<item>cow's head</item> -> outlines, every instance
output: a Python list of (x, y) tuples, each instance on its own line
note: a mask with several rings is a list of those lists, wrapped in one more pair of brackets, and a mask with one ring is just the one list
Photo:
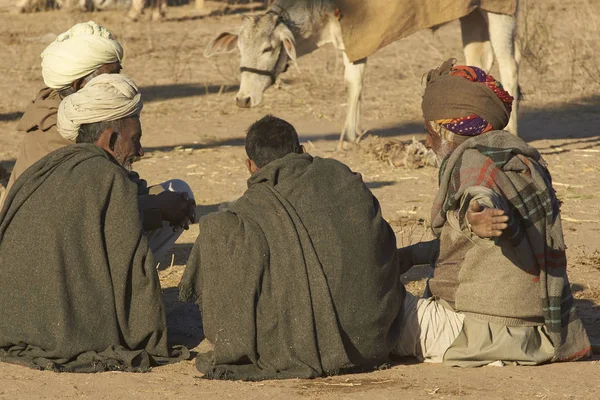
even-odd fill
[(240, 107), (252, 107), (261, 103), (264, 91), (274, 83), (276, 79), (287, 67), (288, 61), (296, 59), (296, 52), (294, 35), (278, 15), (273, 13), (268, 13), (257, 17), (244, 17), (242, 26), (239, 35), (226, 32), (220, 34), (209, 43), (203, 54), (207, 57), (221, 53), (228, 53), (234, 51), (237, 45), (241, 54), (241, 62), (240, 66), (241, 76), (240, 90), (236, 96), (236, 104)]

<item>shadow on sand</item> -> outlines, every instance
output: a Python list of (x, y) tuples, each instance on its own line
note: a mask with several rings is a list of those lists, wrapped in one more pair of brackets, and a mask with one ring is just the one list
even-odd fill
[[(519, 122), (519, 129), (520, 137), (527, 142), (539, 140), (570, 140), (570, 145), (585, 143), (587, 148), (595, 147), (600, 145), (600, 133), (597, 129), (600, 124), (600, 95), (580, 99), (575, 102), (552, 108), (528, 109), (524, 107)], [(425, 134), (422, 121), (409, 121), (395, 125), (369, 130), (368, 135), (373, 135), (381, 137), (390, 137), (416, 135)], [(197, 149), (212, 148), (222, 146), (244, 146), (244, 137), (237, 137), (203, 143), (187, 143), (177, 145), (187, 148)], [(320, 134), (303, 135), (299, 132), (301, 142), (305, 143), (309, 141), (339, 141), (339, 132), (331, 132)], [(195, 95), (190, 93), (196, 90), (204, 94), (204, 90), (199, 86), (195, 89), (186, 88), (176, 89), (169, 95), (156, 94), (154, 99), (178, 97), (176, 95)], [(560, 143), (540, 150), (550, 150), (550, 153), (566, 152), (570, 150), (563, 148)], [(171, 151), (175, 146), (158, 146), (146, 148), (147, 152), (158, 151)], [(232, 86), (231, 91), (238, 90)], [(573, 139), (581, 139), (574, 143)], [(217, 90), (215, 85), (212, 90)]]
[(201, 96), (212, 94), (236, 92), (239, 90), (239, 86), (235, 85), (209, 85), (185, 83), (186, 84), (178, 84), (162, 85), (148, 86), (140, 88), (144, 102), (150, 102), (163, 100)]

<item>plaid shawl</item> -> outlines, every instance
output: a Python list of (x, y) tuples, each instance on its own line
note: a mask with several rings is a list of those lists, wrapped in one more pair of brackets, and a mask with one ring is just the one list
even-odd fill
[(446, 212), (457, 209), (464, 191), (471, 186), (483, 186), (503, 195), (509, 203), (509, 227), (504, 234), (510, 236), (510, 242), (515, 245), (527, 240), (538, 263), (527, 272), (532, 274), (534, 282), (539, 282), (546, 328), (555, 348), (554, 361), (576, 360), (590, 355), (591, 351), (589, 340), (576, 311), (567, 276), (565, 247), (560, 216), (559, 204), (552, 186), (551, 177), (539, 152), (514, 135), (504, 131), (492, 131), (466, 141), (442, 162), (439, 175), (439, 188), (432, 211), (432, 230), (438, 238), (446, 221)]

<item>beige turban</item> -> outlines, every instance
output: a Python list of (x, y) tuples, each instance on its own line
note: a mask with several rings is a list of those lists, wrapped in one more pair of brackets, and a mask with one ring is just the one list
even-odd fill
[(51, 89), (63, 89), (68, 87), (76, 80), (86, 76), (93, 72), (103, 65), (108, 63), (121, 62), (123, 55), (123, 50), (121, 46), (112, 36), (111, 32), (91, 20), (90, 22), (77, 24), (67, 31), (59, 35), (42, 53), (42, 73), (45, 84)]
[(142, 99), (135, 82), (126, 76), (118, 74), (102, 74), (92, 79), (79, 91), (65, 98), (59, 105), (57, 119), (58, 132), (65, 138), (72, 141), (76, 139), (80, 125), (99, 122), (112, 121), (140, 114), (143, 107)]

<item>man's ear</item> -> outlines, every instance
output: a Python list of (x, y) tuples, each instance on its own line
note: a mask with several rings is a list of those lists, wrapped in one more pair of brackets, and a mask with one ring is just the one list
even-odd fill
[(216, 54), (220, 54), (229, 53), (235, 51), (237, 47), (238, 39), (238, 35), (227, 32), (221, 33), (214, 39), (208, 44), (204, 52), (204, 57), (210, 57)]
[(106, 128), (99, 136), (97, 142), (96, 140), (95, 145), (107, 151), (112, 154), (114, 150), (115, 143), (118, 138), (118, 133), (110, 128)]
[(246, 162), (246, 166), (250, 174), (250, 175), (254, 175), (256, 173), (260, 171), (260, 169), (253, 160), (249, 159), (247, 159)]
[(114, 131), (110, 134), (109, 145), (109, 149), (112, 151), (114, 151), (115, 146), (116, 142), (119, 137), (119, 133)]
[(303, 145), (299, 146), (301, 147), (300, 153), (298, 154), (305, 154), (306, 152), (305, 146)]

